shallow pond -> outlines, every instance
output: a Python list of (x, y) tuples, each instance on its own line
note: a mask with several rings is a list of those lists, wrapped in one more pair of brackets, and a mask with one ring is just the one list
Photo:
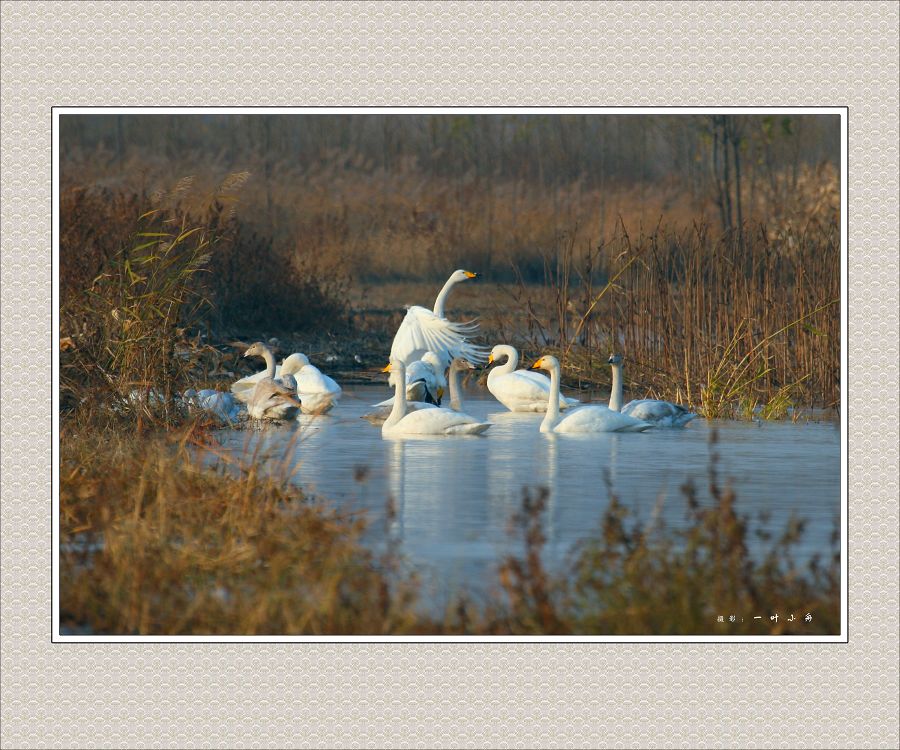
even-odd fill
[[(754, 528), (780, 533), (793, 512), (808, 523), (795, 551), (795, 562), (802, 564), (815, 554), (827, 556), (840, 513), (840, 429), (837, 420), (798, 423), (694, 420), (684, 429), (654, 430), (638, 434), (545, 435), (537, 431), (542, 415), (509, 413), (482, 388), (466, 391), (465, 412), (494, 423), (485, 436), (384, 439), (379, 428), (359, 418), (376, 402), (390, 395), (386, 387), (348, 387), (340, 404), (325, 417), (301, 417), (297, 424), (256, 431), (223, 431), (218, 434), (227, 452), (247, 456), (257, 449), (274, 467), (286, 459), (305, 492), (318, 495), (344, 512), (365, 512), (371, 524), (366, 539), (376, 550), (391, 538), (423, 580), (425, 600), (438, 609), (458, 590), (484, 594), (493, 586), (498, 561), (506, 554), (520, 550), (520, 542), (509, 534), (509, 519), (521, 506), (523, 488), (547, 487), (550, 491), (545, 521), (547, 563), (558, 567), (576, 542), (596, 529), (609, 502), (606, 474), (621, 502), (646, 520), (657, 506), (667, 526), (676, 527), (685, 523), (685, 500), (679, 488), (690, 477), (699, 488), (701, 501), (708, 501), (709, 438), (714, 428), (718, 432), (719, 476), (737, 491), (737, 511), (755, 518)], [(395, 500), (396, 517), (387, 519), (387, 498)]]

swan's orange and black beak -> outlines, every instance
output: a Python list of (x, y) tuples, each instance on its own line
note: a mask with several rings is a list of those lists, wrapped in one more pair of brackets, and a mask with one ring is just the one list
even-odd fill
[(391, 372), (392, 368), (390, 363), (387, 363), (389, 364), (380, 371), (383, 373)]
[(543, 359), (544, 358), (540, 358), (532, 365), (530, 369), (540, 369), (542, 365)]
[(494, 359), (493, 354), (490, 354), (489, 357), (487, 364), (490, 365), (493, 363)]
[(474, 279), (478, 277), (478, 275), (479, 274), (468, 271), (464, 271), (465, 276), (470, 279)]

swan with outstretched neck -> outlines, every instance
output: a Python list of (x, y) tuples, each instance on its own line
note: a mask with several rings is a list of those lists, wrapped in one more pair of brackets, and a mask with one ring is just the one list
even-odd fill
[(656, 427), (683, 427), (698, 415), (690, 412), (686, 408), (671, 402), (653, 399), (645, 399), (633, 400), (623, 406), (623, 357), (619, 354), (612, 354), (608, 361), (612, 368), (612, 389), (609, 404), (609, 408), (614, 411), (620, 412), (652, 424)]
[(627, 432), (639, 432), (652, 428), (651, 424), (627, 415), (614, 411), (607, 407), (593, 404), (578, 407), (560, 419), (560, 364), (554, 356), (544, 355), (532, 365), (532, 369), (543, 369), (550, 372), (550, 389), (548, 409), (540, 427), (540, 432), (569, 433)]
[(476, 273), (460, 269), (450, 276), (439, 293), (431, 310), (417, 305), (410, 306), (393, 340), (390, 355), (391, 360), (399, 360), (408, 366), (420, 359), (428, 351), (434, 352), (443, 363), (442, 370), (453, 357), (462, 356), (479, 365), (487, 359), (487, 351), (467, 339), (478, 331), (478, 324), (472, 321), (463, 323), (449, 321), (445, 315), (445, 306), (450, 292), (455, 285), (478, 277)]
[[(517, 370), (519, 359), (519, 353), (514, 347), (500, 344), (493, 347), (488, 360), (489, 365), (506, 358), (506, 363), (495, 365), (487, 377), (487, 386), (492, 395), (512, 412), (545, 412), (548, 406), (551, 387), (550, 380), (541, 373), (525, 370)], [(580, 403), (576, 398), (560, 397), (560, 409), (567, 409)]]
[(400, 359), (392, 359), (389, 368), (391, 384), (395, 387), (394, 402), (390, 413), (382, 426), (382, 434), (387, 436), (400, 435), (471, 435), (480, 434), (487, 430), (491, 425), (466, 414), (441, 407), (425, 408), (410, 413), (407, 409), (405, 375), (405, 366)]

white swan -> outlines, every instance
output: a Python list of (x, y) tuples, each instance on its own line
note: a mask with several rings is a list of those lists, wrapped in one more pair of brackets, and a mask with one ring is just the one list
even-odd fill
[(233, 394), (210, 389), (203, 389), (199, 391), (188, 389), (183, 393), (183, 400), (190, 406), (210, 413), (224, 421), (233, 422), (239, 417), (241, 410), (241, 404), (234, 398)]
[(612, 368), (612, 390), (609, 405), (610, 409), (626, 414), (649, 423), (656, 427), (682, 427), (699, 415), (689, 412), (685, 407), (666, 401), (651, 399), (645, 399), (633, 400), (623, 406), (623, 357), (619, 354), (612, 354), (608, 361)]
[(481, 434), (490, 427), (490, 423), (483, 423), (468, 415), (440, 407), (420, 409), (411, 413), (407, 412), (405, 381), (405, 366), (401, 360), (393, 359), (390, 366), (390, 382), (395, 388), (395, 400), (390, 414), (382, 426), (382, 434), (386, 436), (403, 435), (450, 435)]
[[(487, 379), (487, 386), (492, 395), (512, 412), (542, 412), (547, 411), (552, 382), (543, 374), (526, 370), (516, 370), (519, 360), (519, 354), (514, 347), (506, 345), (498, 345), (493, 347), (488, 361), (488, 365), (506, 356), (506, 363), (494, 367), (490, 372)], [(560, 397), (560, 409), (567, 409), (580, 403), (577, 399)]]
[(291, 419), (296, 416), (301, 406), (300, 402), (296, 396), (296, 385), (289, 382), (294, 380), (292, 375), (288, 375), (289, 385), (275, 379), (276, 366), (271, 350), (261, 342), (257, 342), (247, 349), (243, 356), (260, 356), (266, 361), (266, 368), (261, 378), (256, 382), (251, 397), (247, 403), (249, 416), (255, 419), (265, 419), (274, 420)]
[(551, 387), (548, 407), (540, 428), (540, 432), (573, 433), (621, 432), (637, 432), (652, 428), (650, 424), (599, 405), (586, 405), (573, 410), (560, 419), (559, 406), (560, 364), (554, 356), (545, 355), (535, 362), (531, 369), (544, 369), (550, 372)]
[(391, 360), (399, 360), (407, 366), (420, 359), (426, 352), (432, 351), (447, 363), (455, 356), (463, 356), (473, 362), (482, 363), (486, 358), (486, 350), (471, 343), (467, 338), (477, 332), (479, 326), (474, 322), (451, 322), (445, 317), (444, 308), (446, 300), (453, 286), (467, 280), (477, 278), (477, 274), (463, 270), (457, 270), (449, 278), (436, 298), (433, 311), (419, 305), (410, 306), (393, 340), (390, 355)]
[[(460, 380), (462, 372), (474, 369), (473, 365), (464, 358), (458, 357), (451, 362), (449, 373), (449, 383), (450, 407), (453, 411), (462, 412), (462, 394)], [(372, 411), (360, 417), (374, 424), (382, 424), (389, 416), (393, 408), (394, 396), (387, 400), (375, 405)], [(432, 402), (410, 400), (410, 390), (415, 386), (420, 386), (426, 393), (425, 384), (421, 380), (411, 384), (408, 368), (406, 374), (407, 413), (421, 409), (430, 409), (438, 407)], [(389, 365), (384, 371), (389, 372), (393, 369)]]
[(342, 389), (333, 379), (323, 373), (316, 367), (310, 364), (308, 358), (303, 353), (294, 353), (284, 360), (281, 367), (281, 376), (284, 381), (290, 375), (295, 379), (296, 391), (302, 404), (301, 411), (306, 414), (322, 414), (333, 408), (342, 395)]

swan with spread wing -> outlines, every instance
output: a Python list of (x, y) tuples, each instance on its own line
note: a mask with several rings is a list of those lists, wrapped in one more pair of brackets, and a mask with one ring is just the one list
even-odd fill
[(450, 292), (455, 285), (478, 277), (476, 273), (460, 269), (451, 275), (439, 293), (432, 310), (416, 305), (410, 306), (393, 340), (390, 355), (391, 360), (398, 360), (407, 366), (421, 359), (426, 352), (434, 352), (442, 362), (441, 373), (454, 357), (461, 356), (474, 363), (481, 364), (487, 360), (487, 350), (470, 342), (469, 338), (478, 331), (477, 322), (454, 322), (445, 318), (445, 304)]

